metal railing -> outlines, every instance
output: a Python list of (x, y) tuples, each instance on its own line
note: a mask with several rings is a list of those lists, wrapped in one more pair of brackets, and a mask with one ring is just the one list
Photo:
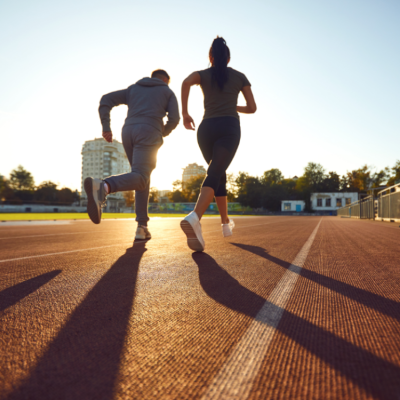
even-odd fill
[(378, 213), (377, 218), (383, 221), (395, 221), (400, 222), (400, 184), (396, 184), (379, 192), (377, 195), (378, 199)]
[(397, 184), (382, 190), (378, 193), (376, 198), (372, 195), (352, 203), (351, 204), (341, 208), (337, 212), (338, 216), (350, 218), (371, 219), (378, 219), (384, 221), (400, 222), (400, 184)]
[(375, 219), (375, 201), (374, 197), (371, 195), (367, 197), (352, 203), (351, 204), (341, 208), (337, 210), (337, 215), (343, 217), (365, 219)]
[(360, 218), (365, 219), (375, 219), (375, 197), (372, 195), (369, 196), (361, 200), (360, 201)]

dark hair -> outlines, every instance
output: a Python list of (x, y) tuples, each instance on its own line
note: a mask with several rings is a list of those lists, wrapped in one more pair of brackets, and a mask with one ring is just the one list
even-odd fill
[(168, 79), (168, 83), (170, 81), (170, 77), (166, 71), (161, 69), (157, 69), (159, 70), (154, 70), (151, 75), (151, 79), (152, 78), (164, 77)]
[(228, 80), (228, 71), (227, 67), (228, 61), (230, 57), (230, 52), (229, 48), (226, 44), (226, 41), (222, 37), (218, 37), (214, 40), (210, 48), (209, 52), (209, 56), (213, 58), (212, 69), (213, 75), (213, 79), (215, 79), (218, 85), (221, 90), (223, 89), (224, 85)]

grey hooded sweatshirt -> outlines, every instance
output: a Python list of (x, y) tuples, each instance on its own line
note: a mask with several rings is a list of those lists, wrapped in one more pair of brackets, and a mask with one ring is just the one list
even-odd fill
[[(175, 129), (180, 120), (177, 100), (175, 95), (168, 85), (160, 79), (156, 78), (144, 78), (125, 89), (110, 93), (103, 96), (100, 101), (99, 113), (104, 132), (111, 131), (110, 124), (110, 112), (113, 107), (123, 104), (128, 105), (128, 111), (125, 125), (140, 124), (148, 124), (160, 131), (163, 136), (169, 135), (173, 129)], [(168, 120), (164, 127), (163, 118), (168, 114)]]

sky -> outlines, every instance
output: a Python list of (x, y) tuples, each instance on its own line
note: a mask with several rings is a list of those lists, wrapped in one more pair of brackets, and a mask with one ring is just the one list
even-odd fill
[[(272, 168), (279, 168), (285, 177), (300, 176), (309, 161), (320, 163), (327, 170), (342, 174), (366, 164), (377, 170), (393, 166), (400, 157), (400, 7), (399, 0), (341, 0), (331, 1), (309, 0), (268, 0), (228, 1), (204, 0), (200, 3), (178, 0), (144, 2), (119, 0), (22, 1), (0, 2), (0, 149), (0, 175), (6, 176), (20, 164), (33, 174), (36, 184), (50, 180), (64, 187), (81, 190), (81, 149), (84, 142), (101, 136), (102, 129), (98, 115), (98, 103), (103, 94), (125, 88), (159, 68), (165, 69), (171, 76), (170, 86), (180, 100), (181, 81), (192, 72), (209, 67), (208, 50), (216, 35), (224, 36), (231, 51), (231, 67), (243, 72), (251, 83), (258, 110), (254, 115), (241, 115), (242, 138), (238, 151), (227, 172), (235, 174), (242, 171), (258, 176)], [(181, 178), (183, 168), (194, 162), (206, 166), (197, 144), (196, 133), (185, 129), (181, 123), (164, 142), (159, 152), (157, 169), (153, 172), (151, 185), (161, 190), (172, 188), (172, 182)], [(203, 114), (203, 99), (200, 87), (192, 87), (188, 111), (199, 126)], [(127, 109), (120, 105), (111, 111), (111, 124), (115, 139), (119, 140)], [(245, 105), (241, 96), (238, 103)]]

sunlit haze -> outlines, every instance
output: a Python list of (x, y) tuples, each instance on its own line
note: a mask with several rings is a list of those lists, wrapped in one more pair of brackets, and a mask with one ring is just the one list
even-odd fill
[[(271, 168), (279, 168), (286, 178), (301, 174), (308, 161), (320, 163), (328, 170), (341, 174), (366, 164), (378, 169), (393, 165), (400, 156), (400, 23), (400, 1), (287, 1), (204, 1), (200, 3), (181, 1), (78, 1), (60, 2), (38, 1), (2, 2), (0, 7), (1, 61), (0, 133), (1, 137), (0, 175), (7, 175), (20, 164), (33, 174), (36, 184), (49, 180), (80, 191), (81, 171), (81, 149), (84, 141), (101, 137), (101, 126), (98, 115), (98, 104), (102, 94), (125, 88), (158, 68), (165, 69), (171, 76), (170, 86), (180, 100), (180, 83), (192, 71), (208, 68), (208, 49), (216, 35), (224, 36), (231, 51), (231, 67), (245, 73), (251, 84), (258, 108), (257, 114), (241, 116), (242, 138), (237, 154), (228, 172), (246, 171), (256, 176)], [(151, 184), (160, 190), (171, 189), (173, 181), (181, 178), (182, 168), (193, 162), (205, 166), (194, 132), (185, 130), (181, 122), (177, 129), (167, 138), (159, 152), (158, 165), (152, 176)], [(203, 100), (200, 88), (195, 86), (190, 94), (189, 111), (198, 126), (203, 115)], [(111, 112), (111, 125), (115, 139), (120, 140), (127, 107), (119, 106)]]

